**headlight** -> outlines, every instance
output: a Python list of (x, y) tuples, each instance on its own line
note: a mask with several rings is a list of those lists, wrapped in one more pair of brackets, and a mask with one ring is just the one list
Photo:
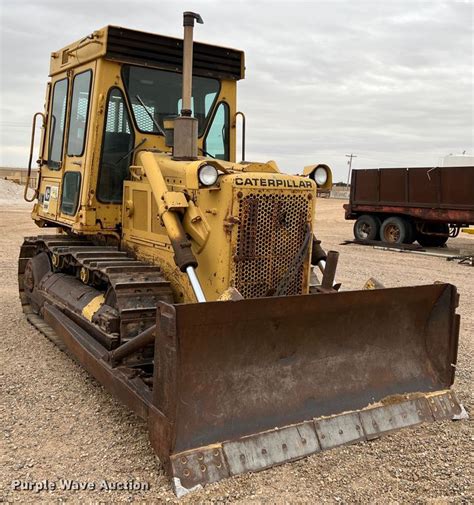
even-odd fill
[(198, 176), (200, 183), (206, 186), (210, 186), (214, 184), (217, 180), (218, 176), (218, 172), (216, 168), (211, 165), (204, 165), (199, 169)]
[(314, 180), (318, 186), (322, 186), (327, 182), (328, 178), (328, 174), (326, 169), (322, 167), (317, 167), (313, 174), (313, 178)]

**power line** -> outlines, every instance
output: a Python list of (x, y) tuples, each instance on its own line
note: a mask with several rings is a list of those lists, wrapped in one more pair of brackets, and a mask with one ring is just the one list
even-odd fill
[(349, 155), (346, 154), (345, 156), (349, 158), (348, 164), (349, 166), (348, 173), (347, 186), (349, 186), (350, 180), (351, 171), (352, 167), (352, 159), (356, 157), (358, 157), (352, 153)]

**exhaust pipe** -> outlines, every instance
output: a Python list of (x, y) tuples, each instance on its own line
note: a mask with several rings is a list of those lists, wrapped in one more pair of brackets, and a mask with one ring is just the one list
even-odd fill
[(180, 115), (174, 121), (174, 135), (173, 158), (177, 160), (193, 160), (197, 159), (198, 151), (197, 141), (198, 137), (198, 120), (192, 116), (191, 104), (192, 90), (193, 41), (193, 30), (195, 21), (200, 24), (203, 24), (203, 20), (199, 14), (192, 12), (183, 12), (184, 37), (183, 48), (182, 99), (182, 107)]

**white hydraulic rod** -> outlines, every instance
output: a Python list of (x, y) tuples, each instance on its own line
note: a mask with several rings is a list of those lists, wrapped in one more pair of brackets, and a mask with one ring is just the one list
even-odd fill
[(324, 274), (324, 271), (326, 267), (326, 261), (324, 260), (320, 260), (317, 265), (322, 274)]
[(187, 274), (195, 295), (198, 302), (202, 303), (206, 302), (205, 296), (202, 289), (194, 269), (192, 266), (188, 266), (187, 268), (186, 266), (186, 272)]

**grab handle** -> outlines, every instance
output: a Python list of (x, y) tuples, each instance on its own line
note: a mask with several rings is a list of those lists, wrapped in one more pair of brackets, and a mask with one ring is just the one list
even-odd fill
[(41, 112), (38, 112), (33, 115), (31, 138), (30, 147), (30, 152), (28, 166), (27, 178), (25, 184), (24, 193), (24, 197), (25, 201), (29, 202), (33, 202), (38, 196), (39, 183), (40, 177), (38, 177), (38, 181), (37, 186), (31, 199), (27, 196), (31, 175), (32, 164), (33, 152), (35, 140), (35, 135), (36, 121), (38, 116), (41, 116), (43, 120), (41, 127), (44, 128), (46, 123), (46, 119), (45, 114)]
[(241, 115), (242, 121), (242, 156), (241, 161), (245, 161), (245, 150), (246, 130), (246, 118), (244, 113), (239, 111), (235, 113), (234, 120), (234, 125), (236, 128), (237, 124), (237, 117)]

